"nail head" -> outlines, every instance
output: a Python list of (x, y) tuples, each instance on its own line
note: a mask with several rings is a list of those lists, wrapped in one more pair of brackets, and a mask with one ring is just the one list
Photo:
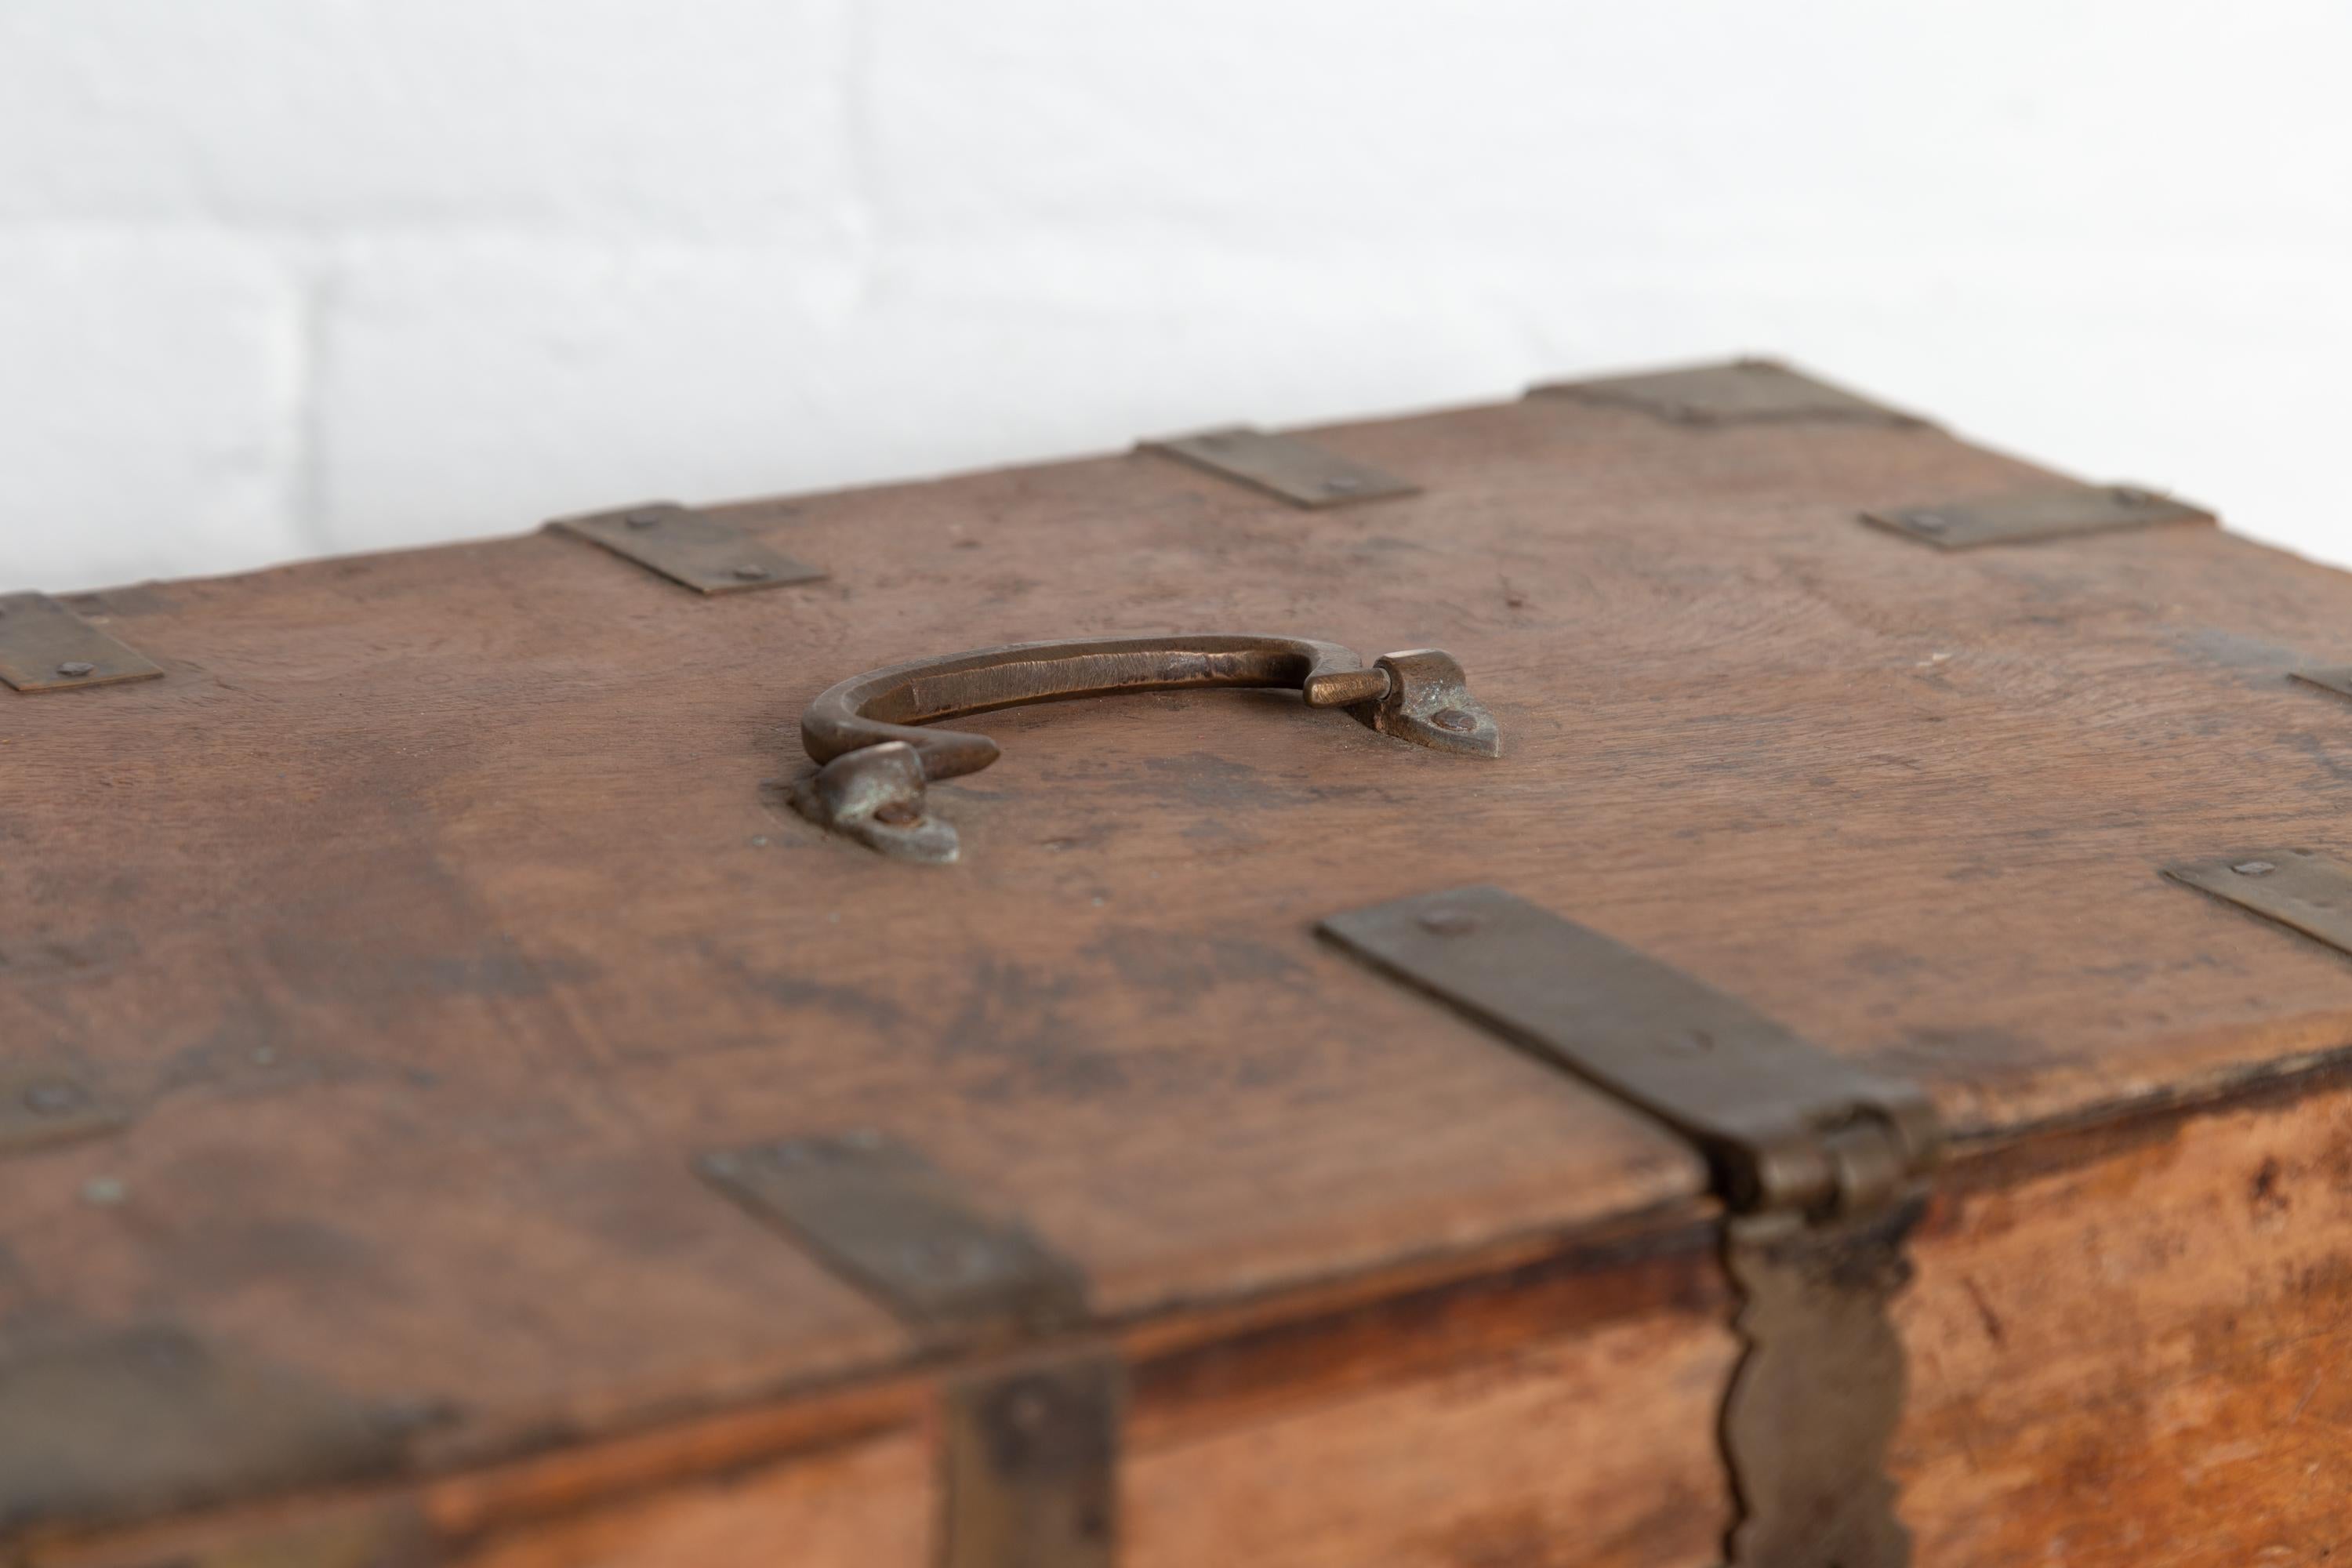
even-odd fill
[(1440, 936), (1454, 936), (1465, 935), (1475, 931), (1481, 923), (1477, 916), (1468, 911), (1450, 907), (1442, 907), (1423, 912), (1418, 918), (1418, 922), (1424, 930)]

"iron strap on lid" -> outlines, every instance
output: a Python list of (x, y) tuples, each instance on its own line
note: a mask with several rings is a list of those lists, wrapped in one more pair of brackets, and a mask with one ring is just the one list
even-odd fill
[(1140, 443), (1141, 450), (1163, 454), (1305, 509), (1318, 510), (1420, 493), (1417, 485), (1295, 437), (1265, 432), (1245, 426), (1232, 426), (1194, 435)]
[(868, 1129), (714, 1151), (696, 1163), (702, 1176), (754, 1215), (791, 1234), (828, 1267), (890, 1309), (929, 1351), (984, 1357), (949, 1374), (940, 1399), (940, 1568), (1114, 1568), (1117, 1542), (1117, 1473), (1128, 1380), (1116, 1353), (1086, 1335), (1087, 1285), (1082, 1270), (1012, 1215), (993, 1211), (912, 1147)]
[(0, 594), (0, 680), (22, 693), (37, 693), (142, 681), (162, 678), (164, 669), (47, 595), (37, 593)]
[(547, 528), (584, 540), (709, 597), (809, 582), (824, 578), (825, 572), (788, 556), (719, 518), (664, 500), (551, 521)]
[(1860, 1070), (1738, 1000), (1621, 943), (1493, 887), (1470, 887), (1414, 897), (1327, 918), (1324, 934), (1382, 971), (1453, 1005), (1512, 1043), (1663, 1120), (1706, 1155), (1731, 1215), (1722, 1240), (1726, 1267), (1743, 1300), (1737, 1325), (1748, 1347), (1726, 1394), (1720, 1436), (1740, 1513), (1727, 1546), (1733, 1568), (1903, 1568), (1911, 1553), (1884, 1458), (1904, 1404), (1904, 1354), (1887, 1308), (1909, 1277), (1903, 1243), (1924, 1210), (1925, 1183), (1941, 1141), (1934, 1108), (1916, 1088)]

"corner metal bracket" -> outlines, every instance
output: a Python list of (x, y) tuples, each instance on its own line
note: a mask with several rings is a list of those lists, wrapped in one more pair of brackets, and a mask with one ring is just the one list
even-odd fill
[(2217, 522), (2216, 515), (2203, 508), (2136, 486), (2084, 486), (1863, 512), (1864, 522), (1948, 551), (2035, 542), (2161, 524)]
[(0, 680), (22, 693), (37, 693), (157, 679), (165, 673), (161, 667), (94, 626), (50, 596), (37, 592), (0, 595)]
[(1306, 509), (1317, 510), (1419, 493), (1419, 486), (1293, 437), (1265, 432), (1244, 426), (1232, 426), (1193, 436), (1140, 442), (1141, 450), (1162, 453)]
[(951, 1371), (940, 1391), (941, 1568), (1114, 1568), (1117, 1535), (1117, 1469), (1125, 1400), (1125, 1368), (1111, 1348), (1084, 1338), (1089, 1314), (1084, 1272), (1012, 1216), (990, 1209), (912, 1148), (868, 1130), (712, 1152), (697, 1162), (702, 1176), (755, 1215), (790, 1233), (827, 1266), (895, 1313), (929, 1352), (982, 1355), (978, 1364)]
[(1732, 1568), (1904, 1568), (1911, 1550), (1885, 1468), (1885, 1449), (1904, 1405), (1903, 1352), (1887, 1308), (1909, 1277), (1903, 1243), (1920, 1215), (1941, 1132), (1932, 1104), (1914, 1086), (1874, 1076), (1817, 1047), (1739, 1001), (1604, 936), (1492, 887), (1473, 887), (1418, 896), (1326, 919), (1323, 934), (1378, 969), (1454, 1006), (1507, 1040), (1663, 1121), (1706, 1156), (1730, 1215), (1724, 1230), (1724, 1261), (1742, 1300), (1737, 1325), (1748, 1347), (1725, 1396), (1720, 1436), (1740, 1513), (1727, 1546)]
[(787, 556), (722, 521), (671, 502), (651, 502), (608, 512), (554, 520), (546, 527), (589, 541), (704, 595), (726, 595), (823, 579), (826, 572)]
[(1928, 421), (1884, 405), (1767, 359), (1744, 359), (1729, 363), (1571, 382), (1541, 384), (1528, 390), (1529, 398), (1564, 398), (1633, 409), (1675, 423), (1698, 427), (1802, 420), (1823, 420), (1924, 428)]

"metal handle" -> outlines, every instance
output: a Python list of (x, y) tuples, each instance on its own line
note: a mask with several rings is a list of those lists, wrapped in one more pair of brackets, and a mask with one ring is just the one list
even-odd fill
[(1295, 688), (1311, 708), (1343, 708), (1381, 733), (1440, 750), (1493, 758), (1501, 751), (1494, 721), (1469, 693), (1460, 664), (1440, 649), (1410, 650), (1383, 656), (1369, 669), (1353, 651), (1335, 644), (1289, 637), (1231, 634), (1189, 634), (1010, 645), (889, 667), (838, 682), (812, 702), (801, 719), (803, 745), (821, 770), (793, 788), (794, 807), (814, 821), (898, 858), (934, 862), (953, 860), (959, 849), (955, 829), (925, 809), (925, 784), (979, 771), (1000, 756), (998, 744), (984, 735), (918, 726), (1007, 707), (1093, 696), (1202, 687)]

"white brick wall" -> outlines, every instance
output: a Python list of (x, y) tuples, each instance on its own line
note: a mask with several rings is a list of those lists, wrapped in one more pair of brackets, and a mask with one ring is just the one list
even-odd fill
[(2178, 486), (2257, 534), (2352, 562), (2352, 472), (2340, 457), (2352, 334), (2352, 12), (2338, 0), (2184, 5), (2156, 0), (1990, 0), (1966, 6), (1852, 0), (1671, 0), (1583, 6), (1549, 0), (0, 0), (0, 586), (68, 587), (530, 526), (543, 515), (651, 494), (713, 498), (1119, 447), (1135, 435), (1234, 417), (1287, 422), (1506, 395), (1543, 375), (1745, 350), (1778, 351), (2084, 473)]

